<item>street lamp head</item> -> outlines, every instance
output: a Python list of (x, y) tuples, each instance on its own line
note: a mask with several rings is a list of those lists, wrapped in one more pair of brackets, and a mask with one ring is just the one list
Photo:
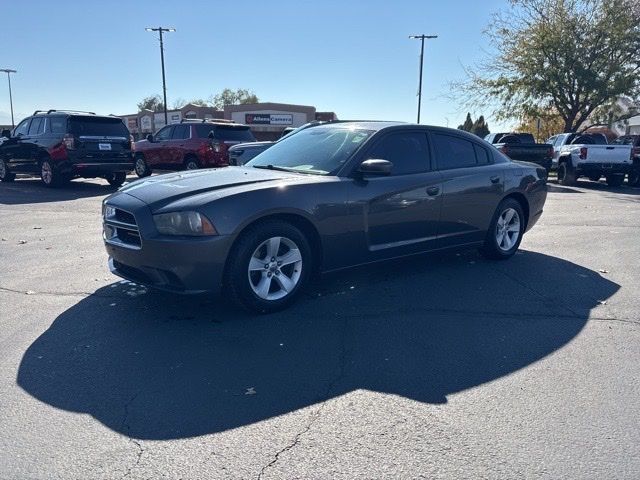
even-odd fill
[(17, 73), (17, 70), (9, 69), (0, 69), (0, 72), (3, 72), (8, 74), (13, 73)]

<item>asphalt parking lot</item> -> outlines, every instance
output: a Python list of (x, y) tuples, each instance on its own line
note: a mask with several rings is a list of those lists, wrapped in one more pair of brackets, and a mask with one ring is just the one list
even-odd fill
[(219, 298), (177, 296), (159, 293), (119, 280), (109, 273), (101, 237), (100, 201), (112, 190), (102, 181), (74, 181), (68, 189), (47, 190), (33, 179), (0, 186), (0, 479), (295, 478), (636, 478), (640, 477), (640, 190), (584, 181), (576, 189), (552, 184), (542, 220), (524, 239), (520, 252), (508, 262), (489, 262), (473, 251), (423, 256), (335, 274), (315, 282), (293, 308), (270, 316), (250, 316), (234, 309)]

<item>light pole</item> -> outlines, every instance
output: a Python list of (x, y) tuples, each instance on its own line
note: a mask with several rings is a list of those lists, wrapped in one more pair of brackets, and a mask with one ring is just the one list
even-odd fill
[(421, 102), (422, 90), (423, 65), (424, 47), (424, 39), (434, 39), (438, 37), (437, 35), (426, 35), (422, 34), (420, 35), (410, 35), (409, 38), (412, 39), (421, 39), (420, 67), (419, 72), (419, 79), (418, 102), (417, 123), (420, 123)]
[(11, 117), (12, 123), (12, 128), (16, 127), (15, 126), (14, 121), (14, 116), (12, 100), (12, 94), (10, 76), (11, 73), (17, 73), (17, 71), (12, 69), (0, 69), (0, 72), (3, 72), (7, 73), (9, 90), (10, 102)]
[(154, 32), (159, 32), (160, 47), (161, 59), (162, 72), (163, 90), (164, 114), (165, 120), (165, 125), (169, 124), (168, 123), (167, 108), (166, 87), (165, 72), (164, 60), (163, 37), (163, 32), (173, 32), (177, 31), (173, 28), (168, 28), (160, 27), (154, 28), (148, 27), (144, 30)]

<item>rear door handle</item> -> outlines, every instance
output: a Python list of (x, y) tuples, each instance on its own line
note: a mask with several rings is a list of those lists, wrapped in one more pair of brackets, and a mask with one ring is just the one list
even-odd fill
[(490, 179), (491, 183), (495, 184), (499, 182), (500, 181), (500, 177), (498, 176), (492, 176)]
[(426, 190), (427, 194), (430, 196), (435, 196), (439, 194), (440, 190), (440, 188), (436, 186), (432, 187), (428, 187)]

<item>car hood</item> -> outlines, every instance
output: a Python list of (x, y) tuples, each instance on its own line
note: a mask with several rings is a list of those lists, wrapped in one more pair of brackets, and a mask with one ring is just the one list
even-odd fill
[(132, 196), (146, 203), (154, 210), (168, 204), (184, 198), (230, 188), (254, 184), (300, 178), (300, 174), (262, 169), (229, 166), (224, 168), (187, 171), (165, 174), (137, 180), (123, 187), (118, 191)]

